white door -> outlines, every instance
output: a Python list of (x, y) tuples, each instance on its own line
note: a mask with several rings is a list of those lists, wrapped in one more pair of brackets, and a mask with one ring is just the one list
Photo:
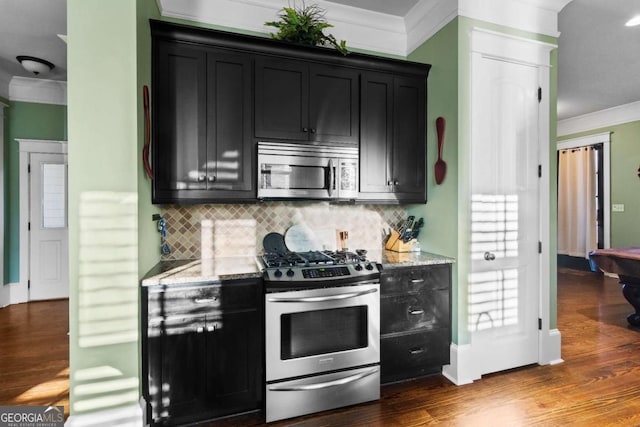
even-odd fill
[(469, 279), (469, 329), (471, 333), (474, 360), (478, 365), (480, 375), (538, 362), (539, 264), (538, 242), (539, 238), (538, 115), (539, 107), (538, 94), (539, 80), (537, 67), (488, 58), (476, 53), (473, 57), (471, 162), (472, 166), (471, 201), (471, 271)]
[(68, 252), (67, 197), (67, 154), (44, 154), (32, 153), (30, 157), (29, 191), (30, 217), (29, 250), (30, 254), (29, 271), (29, 300), (39, 300), (59, 298), (67, 298), (69, 294)]

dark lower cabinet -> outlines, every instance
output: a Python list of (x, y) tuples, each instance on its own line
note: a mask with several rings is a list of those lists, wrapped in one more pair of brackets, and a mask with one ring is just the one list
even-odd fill
[(171, 426), (206, 420), (260, 409), (262, 405), (263, 358), (262, 333), (262, 313), (259, 302), (260, 283), (246, 282), (190, 286), (178, 285), (164, 289), (159, 287), (143, 288), (146, 318), (143, 322), (143, 372), (145, 380), (143, 394), (147, 402), (147, 419), (151, 425)]
[(451, 264), (426, 266), (398, 267), (382, 270), (381, 279), (381, 383), (388, 383), (411, 379), (441, 372), (442, 366), (449, 363), (451, 335)]

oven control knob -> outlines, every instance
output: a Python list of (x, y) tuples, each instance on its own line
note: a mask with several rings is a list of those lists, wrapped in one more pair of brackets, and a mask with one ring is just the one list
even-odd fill
[(355, 268), (356, 271), (361, 271), (363, 268), (361, 264), (356, 264), (354, 268)]
[(372, 264), (371, 263), (367, 263), (365, 267), (368, 270), (373, 270), (374, 268)]
[(282, 272), (281, 270), (277, 269), (276, 271), (275, 269), (274, 276), (277, 277), (281, 277), (283, 273)]
[(293, 277), (295, 273), (294, 272), (292, 269), (289, 269), (286, 273), (287, 276), (289, 277)]

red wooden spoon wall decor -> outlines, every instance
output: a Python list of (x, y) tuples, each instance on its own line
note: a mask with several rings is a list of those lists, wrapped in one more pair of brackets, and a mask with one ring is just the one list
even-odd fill
[(438, 117), (436, 120), (436, 126), (438, 141), (438, 158), (434, 166), (435, 176), (435, 180), (438, 185), (442, 183), (445, 177), (447, 168), (446, 162), (444, 162), (442, 158), (443, 144), (445, 128), (446, 123), (444, 117)]

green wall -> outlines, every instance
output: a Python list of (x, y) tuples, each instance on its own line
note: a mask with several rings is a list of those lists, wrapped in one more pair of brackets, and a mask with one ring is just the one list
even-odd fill
[(640, 179), (637, 174), (640, 166), (640, 121), (626, 123), (559, 137), (558, 141), (607, 132), (611, 132), (610, 187), (611, 204), (624, 204), (625, 208), (624, 212), (611, 212), (611, 247), (617, 247), (640, 246), (640, 228), (637, 223), (640, 216)]
[(10, 101), (4, 113), (7, 117), (5, 134), (5, 216), (4, 283), (16, 283), (20, 281), (19, 267), (20, 263), (19, 250), (19, 222), (20, 218), (19, 205), (19, 155), (18, 144), (15, 139), (67, 140), (67, 106), (26, 102)]
[(137, 405), (139, 394), (139, 261), (138, 252), (147, 246), (138, 244), (139, 121), (137, 63), (137, 3), (129, 0), (69, 0), (67, 4), (68, 31), (69, 226), (70, 286), (70, 396), (72, 416), (122, 406)]
[[(425, 225), (420, 235), (421, 250), (445, 255), (456, 258), (458, 254), (457, 249), (458, 230), (457, 219), (458, 175), (458, 27), (459, 20), (457, 17), (410, 54), (407, 58), (412, 61), (428, 63), (432, 65), (428, 78), (427, 133), (427, 204), (411, 206), (408, 214), (425, 218)], [(433, 168), (437, 155), (437, 137), (435, 129), (435, 119), (441, 116), (446, 119), (446, 127), (443, 152), (443, 157), (447, 165), (447, 175), (440, 186), (435, 183)], [(454, 264), (453, 273), (453, 326), (453, 342), (458, 342), (458, 302), (457, 269)]]

